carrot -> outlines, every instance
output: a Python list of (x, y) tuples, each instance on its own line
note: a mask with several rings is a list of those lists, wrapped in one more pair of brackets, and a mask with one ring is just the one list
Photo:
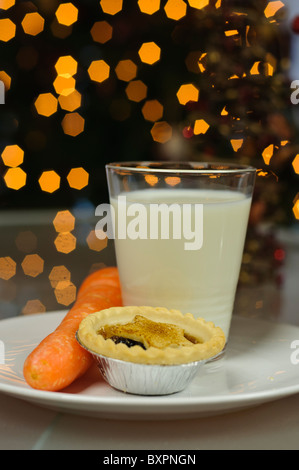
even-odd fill
[(23, 370), (23, 374), (26, 381), (32, 388), (41, 390), (56, 391), (60, 390), (68, 386), (76, 379), (85, 373), (92, 363), (92, 356), (79, 345), (75, 337), (75, 334), (81, 321), (90, 313), (114, 306), (121, 306), (122, 302), (117, 268), (114, 267), (110, 268), (104, 268), (89, 275), (83, 282), (78, 292), (77, 299), (72, 307), (62, 320), (58, 327), (38, 344), (34, 350), (29, 354), (24, 363)]

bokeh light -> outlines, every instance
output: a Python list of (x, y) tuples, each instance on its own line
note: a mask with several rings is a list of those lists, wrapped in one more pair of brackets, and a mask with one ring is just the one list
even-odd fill
[(101, 83), (107, 79), (109, 79), (108, 78), (110, 74), (110, 66), (103, 60), (94, 60), (96, 61), (92, 61), (88, 69), (88, 73), (91, 79), (92, 80)]
[(15, 0), (0, 0), (0, 9), (7, 10), (10, 8), (15, 5)]
[(70, 94), (64, 95), (63, 94), (58, 97), (58, 101), (60, 106), (62, 109), (67, 111), (72, 112), (81, 107), (82, 100), (82, 96), (81, 93), (76, 90), (74, 90), (69, 93)]
[(54, 292), (58, 303), (63, 305), (68, 306), (75, 301), (76, 297), (76, 287), (71, 281), (63, 280), (64, 281), (59, 281), (56, 286)]
[(3, 162), (6, 166), (12, 167), (16, 167), (22, 164), (24, 159), (24, 151), (17, 145), (7, 145), (3, 151), (1, 155)]
[(299, 174), (299, 154), (297, 154), (294, 159), (292, 163), (292, 165), (294, 169), (295, 173)]
[(113, 29), (112, 26), (106, 21), (105, 20), (101, 21), (95, 22), (90, 31), (92, 37), (94, 41), (99, 43), (104, 44), (109, 41), (112, 37), (113, 33)]
[(294, 205), (292, 210), (293, 210), (294, 215), (297, 220), (299, 220), (299, 194), (298, 196), (295, 200)]
[(25, 186), (26, 182), (27, 176), (23, 169), (19, 168), (21, 167), (18, 167), (14, 168), (9, 168), (5, 174), (4, 177), (5, 182), (7, 187), (16, 190), (18, 190)]
[(68, 232), (60, 232), (57, 236), (54, 242), (55, 245), (58, 252), (64, 253), (67, 254), (75, 250), (77, 241), (75, 236), (72, 233)]
[(85, 121), (83, 117), (78, 113), (76, 112), (72, 112), (74, 113), (67, 113), (63, 119), (62, 122), (62, 126), (64, 133), (70, 136), (76, 137), (84, 131)]
[(46, 308), (44, 304), (38, 299), (34, 299), (32, 300), (28, 300), (22, 310), (22, 314), (25, 315), (39, 314), (42, 313), (46, 312)]
[(23, 29), (26, 34), (30, 35), (35, 36), (42, 32), (44, 29), (45, 20), (44, 19), (38, 12), (34, 12), (30, 13), (27, 13), (21, 23)]
[(67, 180), (69, 184), (70, 187), (75, 189), (80, 190), (87, 186), (89, 181), (89, 174), (84, 168), (80, 167), (76, 168), (72, 168), (68, 174), (67, 176)]
[(146, 14), (151, 15), (157, 12), (160, 8), (160, 0), (138, 0), (138, 5), (141, 12)]
[(194, 8), (198, 9), (202, 9), (209, 5), (209, 1), (211, 0), (188, 0), (189, 5)]
[(38, 181), (39, 181), (40, 188), (44, 191), (50, 193), (52, 193), (59, 189), (60, 185), (60, 181), (61, 179), (59, 175), (53, 170), (47, 170), (43, 172), (42, 173)]
[(154, 42), (145, 42), (147, 43), (143, 43), (138, 52), (140, 58), (142, 62), (147, 64), (152, 65), (160, 60), (161, 52), (161, 48)]
[(106, 248), (108, 239), (107, 238), (102, 232), (101, 235), (104, 238), (100, 238), (98, 231), (96, 232), (95, 230), (91, 230), (89, 234), (86, 239), (87, 244), (88, 246), (91, 250), (99, 252)]
[(145, 119), (153, 122), (157, 121), (161, 119), (163, 115), (163, 105), (157, 100), (149, 100), (144, 103), (144, 104), (142, 108), (142, 113)]
[(27, 230), (19, 232), (15, 240), (16, 245), (19, 251), (23, 252), (24, 253), (30, 253), (36, 249), (37, 243), (37, 236), (30, 230)]
[(72, 57), (72, 56), (69, 55), (65, 56), (61, 56), (57, 61), (55, 65), (55, 68), (58, 75), (66, 76), (67, 77), (71, 77), (77, 73), (78, 65), (77, 61)]
[(29, 254), (28, 256), (27, 254), (21, 264), (23, 270), (25, 275), (32, 277), (36, 277), (42, 273), (44, 268), (44, 261), (39, 255), (35, 254)]
[(13, 277), (16, 273), (16, 263), (11, 257), (7, 256), (8, 257), (0, 257), (0, 278), (6, 280), (8, 280)]
[(274, 152), (274, 145), (272, 144), (267, 147), (266, 147), (262, 153), (262, 156), (264, 161), (266, 165), (270, 165), (269, 164)]
[(75, 78), (71, 76), (65, 75), (58, 75), (55, 79), (53, 83), (53, 85), (57, 94), (62, 95), (66, 95), (66, 96), (71, 93), (75, 90), (76, 82)]
[(101, 0), (100, 3), (102, 9), (104, 13), (111, 14), (109, 15), (114, 15), (118, 13), (122, 10), (123, 4), (123, 0)]
[(283, 2), (281, 1), (270, 1), (266, 7), (264, 11), (265, 17), (268, 18), (274, 16), (281, 8), (285, 6)]
[(129, 100), (136, 102), (139, 102), (145, 99), (147, 95), (148, 88), (144, 83), (143, 81), (139, 80), (134, 80), (129, 83), (128, 84), (125, 91)]
[(57, 98), (51, 93), (41, 93), (37, 98), (34, 103), (37, 113), (44, 116), (48, 117), (55, 113), (57, 111), (58, 103)]
[(57, 286), (58, 282), (65, 281), (70, 282), (71, 278), (71, 272), (64, 265), (60, 265), (58, 266), (54, 266), (51, 271), (49, 275), (49, 279), (52, 287), (54, 288)]
[(164, 121), (157, 121), (153, 126), (151, 130), (151, 134), (154, 141), (157, 142), (164, 144), (170, 140), (173, 132), (172, 127), (168, 122)]
[(0, 41), (7, 42), (14, 38), (16, 31), (16, 25), (8, 18), (3, 18), (5, 19), (0, 19)]
[(73, 230), (75, 226), (75, 218), (72, 213), (68, 210), (63, 210), (65, 211), (58, 211), (53, 221), (54, 229), (55, 227), (56, 232), (69, 232)]
[(189, 102), (192, 101), (196, 102), (198, 99), (199, 95), (199, 91), (197, 87), (195, 85), (191, 84), (182, 84), (177, 93), (177, 97), (180, 104), (185, 105)]
[(57, 20), (60, 24), (67, 26), (69, 26), (76, 22), (78, 18), (78, 10), (73, 4), (69, 2), (70, 3), (64, 3), (60, 4), (55, 13)]
[(193, 131), (195, 135), (204, 134), (206, 133), (210, 126), (204, 119), (199, 119), (194, 122), (194, 127)]
[(125, 81), (128, 82), (132, 80), (136, 77), (137, 71), (137, 67), (135, 63), (131, 60), (129, 59), (125, 59), (127, 60), (123, 60), (119, 61), (115, 69), (115, 72), (119, 80)]
[(187, 4), (182, 0), (168, 0), (164, 8), (166, 14), (169, 19), (175, 20), (179, 20), (185, 16), (187, 11)]

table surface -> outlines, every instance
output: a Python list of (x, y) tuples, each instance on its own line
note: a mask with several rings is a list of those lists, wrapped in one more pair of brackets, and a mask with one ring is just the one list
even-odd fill
[[(53, 411), (1, 393), (0, 398), (0, 449), (49, 450), (82, 450), (140, 450), (200, 450), (225, 449), (230, 450), (277, 449), (290, 450), (299, 448), (299, 394), (294, 395), (240, 411), (230, 412), (220, 415), (185, 420), (137, 421), (118, 420), (95, 418)], [(235, 311), (273, 321), (299, 325), (299, 300), (298, 277), (299, 255), (299, 233), (279, 230), (276, 234), (286, 252), (279, 274), (284, 279), (280, 287), (272, 280), (268, 282), (266, 278), (255, 284), (239, 286), (237, 293)], [(57, 304), (52, 290), (48, 294), (50, 268), (54, 265), (72, 266), (72, 278), (80, 282), (88, 270), (88, 263), (102, 264), (114, 262), (112, 249), (107, 248), (102, 252), (92, 251), (83, 256), (77, 254), (69, 257), (58, 252), (56, 261), (51, 254), (45, 260), (44, 273), (35, 278), (25, 277), (20, 268), (12, 280), (0, 282), (0, 319), (20, 315), (27, 296), (31, 298), (39, 297), (47, 311), (59, 310), (63, 307)], [(9, 253), (2, 250), (0, 257), (13, 253), (11, 239), (15, 240), (18, 233), (28, 230), (28, 219), (22, 228), (20, 220), (18, 226), (12, 229), (8, 222), (1, 229), (2, 247), (11, 247)], [(34, 224), (34, 232), (39, 240), (47, 239), (44, 234), (46, 223)], [(83, 232), (81, 226), (77, 235), (77, 241)], [(42, 255), (44, 249), (40, 244), (38, 252)], [(16, 231), (12, 237), (12, 230)], [(54, 231), (51, 236), (56, 236)]]

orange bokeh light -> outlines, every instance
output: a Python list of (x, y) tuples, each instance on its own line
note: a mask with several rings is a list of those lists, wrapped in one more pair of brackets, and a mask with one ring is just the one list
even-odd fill
[(265, 148), (263, 152), (262, 151), (262, 156), (265, 163), (265, 164), (269, 165), (269, 164), (274, 152), (274, 145), (272, 144)]
[(100, 83), (104, 81), (109, 77), (110, 73), (110, 68), (108, 64), (103, 60), (95, 60), (97, 61), (92, 61), (88, 69), (88, 73), (91, 79), (92, 80)]
[(73, 90), (72, 92), (66, 95), (61, 95), (58, 97), (58, 101), (62, 109), (72, 112), (79, 108), (81, 105), (82, 98), (81, 94), (76, 90)]
[(138, 0), (138, 5), (141, 12), (144, 13), (151, 15), (158, 11), (160, 8), (160, 0)]
[(38, 114), (48, 117), (53, 114), (57, 111), (57, 107), (58, 105), (56, 97), (51, 93), (43, 93), (39, 95), (34, 104)]
[(60, 232), (56, 238), (54, 242), (54, 243), (56, 247), (57, 251), (67, 254), (74, 250), (76, 247), (76, 239), (74, 235), (69, 232)]
[(10, 257), (1, 257), (0, 260), (0, 278), (6, 280), (8, 280), (16, 274), (16, 262)]
[(66, 210), (64, 211), (59, 211), (55, 217), (53, 221), (53, 224), (57, 232), (69, 232), (73, 230), (75, 226), (75, 218), (71, 213), (70, 211)]
[(61, 25), (69, 26), (76, 22), (78, 18), (78, 9), (71, 3), (62, 3), (64, 4), (60, 4), (55, 13), (58, 23), (63, 24)]
[(69, 270), (63, 265), (59, 266), (54, 266), (51, 271), (49, 275), (49, 279), (52, 287), (55, 288), (60, 281), (70, 281), (71, 277), (71, 274)]
[(67, 77), (71, 77), (77, 73), (78, 64), (77, 62), (72, 56), (68, 55), (69, 56), (61, 56), (57, 61), (55, 65), (55, 68), (58, 75), (61, 75)]
[(143, 43), (138, 52), (140, 58), (142, 62), (151, 65), (155, 63), (160, 60), (161, 52), (161, 50), (159, 46), (154, 42), (145, 42), (147, 43)]
[(189, 5), (194, 8), (198, 9), (202, 9), (206, 7), (209, 3), (210, 0), (188, 0)]
[(293, 210), (292, 208), (295, 218), (299, 220), (299, 198), (297, 200), (296, 199), (294, 203)]
[(22, 310), (22, 314), (27, 315), (42, 313), (46, 312), (46, 308), (44, 304), (38, 299), (34, 299), (32, 300), (28, 300)]
[(174, 20), (179, 20), (185, 16), (187, 11), (187, 4), (182, 0), (168, 0), (164, 8), (167, 17)]
[(123, 6), (123, 0), (101, 0), (100, 3), (102, 9), (104, 13), (111, 14), (109, 15), (114, 15), (121, 11)]
[(57, 302), (60, 304), (67, 306), (74, 302), (76, 298), (76, 287), (71, 281), (65, 280), (63, 280), (58, 282), (55, 288), (54, 292)]
[(95, 42), (98, 42), (103, 44), (107, 42), (112, 38), (113, 30), (112, 26), (106, 21), (99, 21), (93, 24), (90, 32), (92, 37)]
[(83, 117), (78, 113), (76, 112), (72, 112), (74, 113), (70, 113), (66, 114), (62, 121), (62, 126), (64, 133), (73, 137), (77, 136), (84, 131), (85, 121)]
[(198, 99), (199, 95), (199, 91), (197, 87), (190, 83), (191, 84), (185, 84), (180, 87), (177, 93), (177, 97), (180, 104), (185, 105), (189, 102), (192, 101), (196, 102)]
[(88, 246), (91, 250), (99, 252), (106, 248), (107, 244), (108, 241), (106, 236), (104, 236), (104, 233), (101, 233), (101, 234), (103, 238), (102, 239), (97, 236), (96, 231), (92, 230), (89, 234), (86, 240)]
[(137, 66), (132, 60), (128, 59), (127, 60), (123, 60), (119, 61), (115, 69), (116, 74), (119, 80), (126, 81), (128, 82), (132, 80), (136, 77), (137, 71)]
[(25, 186), (27, 177), (26, 173), (21, 169), (21, 168), (18, 167), (14, 168), (9, 168), (4, 177), (5, 182), (7, 187), (16, 190), (18, 190), (24, 186)]
[(23, 270), (25, 274), (32, 277), (36, 277), (43, 272), (44, 266), (44, 261), (39, 255), (35, 254), (28, 254), (30, 255), (26, 255), (22, 263), (21, 264)]
[(66, 96), (73, 92), (75, 88), (76, 84), (74, 77), (70, 76), (62, 75), (58, 75), (55, 79), (53, 83), (53, 85), (57, 94)]
[(146, 98), (147, 94), (147, 86), (140, 80), (132, 80), (127, 86), (125, 91), (126, 91), (127, 96), (130, 100), (135, 102), (139, 102)]
[(16, 30), (16, 26), (10, 19), (6, 18), (4, 19), (0, 19), (0, 40), (4, 42), (7, 42), (12, 39), (15, 35)]
[(42, 32), (44, 28), (44, 23), (45, 23), (44, 19), (40, 14), (36, 12), (31, 12), (33, 13), (27, 13), (24, 18), (21, 24), (25, 33), (30, 35), (35, 36)]
[(39, 179), (39, 184), (42, 190), (46, 192), (52, 193), (59, 189), (60, 185), (60, 181), (61, 179), (59, 175), (53, 170), (47, 170), (49, 171), (44, 171), (41, 175)]
[(67, 177), (68, 182), (70, 187), (74, 188), (75, 189), (80, 190), (88, 185), (89, 179), (89, 173), (81, 167), (77, 168), (75, 168), (71, 169)]
[(1, 155), (3, 162), (6, 166), (12, 167), (16, 167), (23, 163), (24, 157), (24, 151), (17, 145), (7, 145), (3, 151)]
[(235, 152), (236, 152), (242, 147), (243, 143), (244, 140), (242, 139), (231, 139), (231, 144)]
[(210, 126), (205, 120), (201, 119), (197, 120), (196, 120), (194, 125), (194, 129), (193, 131), (195, 135), (201, 134), (205, 134), (209, 128)]
[(142, 113), (145, 119), (149, 121), (155, 122), (161, 119), (163, 115), (163, 107), (161, 103), (157, 100), (150, 100), (146, 101), (142, 108)]
[(268, 18), (274, 16), (277, 12), (280, 9), (285, 6), (283, 2), (281, 1), (270, 1), (266, 7), (264, 11), (264, 15)]
[(151, 130), (151, 133), (153, 140), (159, 143), (165, 143), (171, 139), (172, 135), (172, 127), (165, 121), (159, 121), (154, 124)]
[(299, 174), (299, 154), (297, 154), (294, 159), (292, 163), (292, 165), (294, 169), (295, 173)]
[(10, 8), (15, 5), (15, 0), (0, 0), (0, 9), (7, 10)]

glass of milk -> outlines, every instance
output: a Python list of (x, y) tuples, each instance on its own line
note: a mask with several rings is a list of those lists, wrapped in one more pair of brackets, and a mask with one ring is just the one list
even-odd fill
[(179, 310), (183, 313), (191, 312), (195, 317), (201, 317), (221, 327), (228, 338), (247, 228), (256, 171), (253, 167), (225, 163), (161, 162), (124, 162), (107, 164), (106, 168), (110, 200), (110, 218), (105, 220), (107, 233), (115, 242), (115, 248), (124, 305), (146, 305)]

